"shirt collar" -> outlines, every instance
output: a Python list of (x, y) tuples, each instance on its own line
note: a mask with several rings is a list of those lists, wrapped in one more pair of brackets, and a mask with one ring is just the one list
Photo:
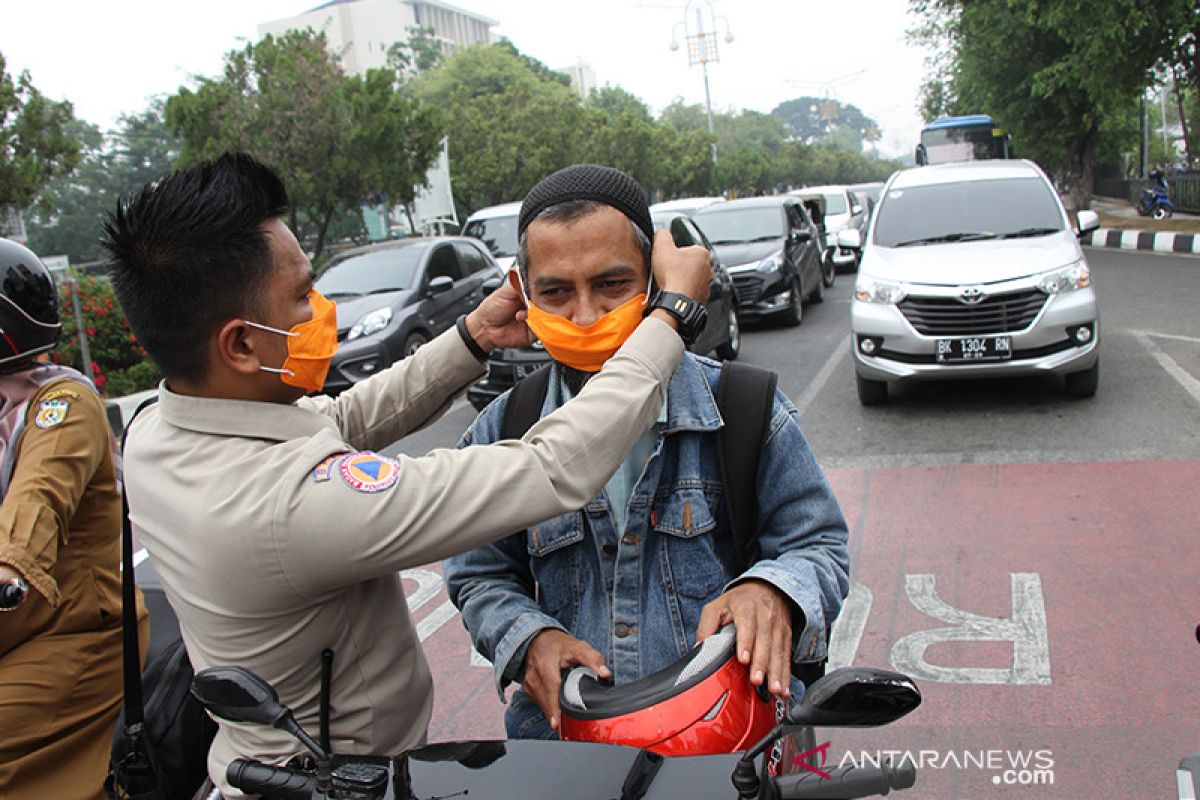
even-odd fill
[(200, 433), (284, 441), (310, 436), (327, 429), (337, 431), (336, 423), (331, 417), (293, 405), (275, 403), (190, 396), (178, 394), (169, 390), (164, 381), (159, 388), (159, 406), (163, 419), (176, 427)]
[[(660, 410), (657, 423), (666, 434), (682, 431), (711, 431), (719, 429), (723, 424), (713, 393), (706, 375), (704, 363), (691, 353), (685, 353), (668, 386), (666, 402)], [(560, 374), (557, 363), (551, 373), (549, 386), (542, 413), (543, 417), (562, 404), (561, 400), (570, 397), (569, 392), (560, 379)]]

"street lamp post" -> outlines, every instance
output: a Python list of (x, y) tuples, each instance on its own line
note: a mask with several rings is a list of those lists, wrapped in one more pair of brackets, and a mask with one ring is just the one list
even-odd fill
[[(713, 119), (710, 87), (707, 64), (719, 62), (717, 42), (717, 33), (718, 21), (724, 24), (725, 31), (724, 38), (727, 43), (733, 41), (727, 18), (715, 14), (711, 0), (688, 0), (684, 10), (683, 19), (674, 26), (670, 48), (678, 51), (679, 44), (676, 34), (682, 25), (688, 50), (689, 66), (701, 65), (704, 81), (706, 104), (707, 127), (712, 139), (710, 144), (712, 161), (715, 167), (718, 161)], [(691, 19), (692, 8), (695, 7), (695, 20), (693, 29)]]

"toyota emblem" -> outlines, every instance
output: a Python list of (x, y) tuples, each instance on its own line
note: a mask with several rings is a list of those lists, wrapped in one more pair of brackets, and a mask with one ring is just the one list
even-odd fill
[(964, 288), (959, 294), (959, 298), (962, 303), (970, 305), (974, 305), (982, 302), (985, 298), (985, 294), (982, 288), (975, 286)]

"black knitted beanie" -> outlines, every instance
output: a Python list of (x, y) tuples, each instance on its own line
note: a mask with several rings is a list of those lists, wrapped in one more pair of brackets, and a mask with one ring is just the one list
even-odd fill
[(613, 168), (590, 164), (578, 164), (559, 170), (536, 184), (529, 192), (522, 203), (518, 223), (518, 237), (540, 212), (559, 203), (578, 200), (590, 200), (610, 205), (623, 213), (653, 241), (654, 232), (646, 194), (640, 185), (630, 176)]

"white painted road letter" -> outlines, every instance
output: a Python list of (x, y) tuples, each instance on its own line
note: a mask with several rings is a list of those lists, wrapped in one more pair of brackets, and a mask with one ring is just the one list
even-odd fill
[[(937, 596), (933, 574), (906, 575), (906, 594), (919, 611), (953, 626), (910, 633), (899, 640), (892, 647), (890, 660), (894, 668), (915, 678), (939, 682), (1011, 685), (1046, 685), (1051, 684), (1047, 620), (1040, 578), (1037, 573), (1012, 573), (1011, 579), (1012, 617), (1007, 619), (986, 617), (951, 607)], [(1013, 646), (1013, 663), (1011, 669), (961, 667), (953, 668), (930, 664), (923, 656), (931, 644), (956, 641), (1011, 641)]]

